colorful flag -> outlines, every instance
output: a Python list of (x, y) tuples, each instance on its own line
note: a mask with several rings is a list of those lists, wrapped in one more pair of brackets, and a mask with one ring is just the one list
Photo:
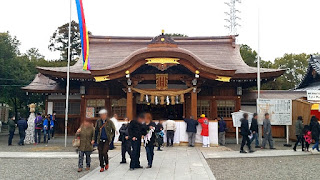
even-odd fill
[(89, 53), (89, 40), (88, 33), (85, 21), (83, 6), (82, 0), (75, 0), (76, 2), (77, 9), (79, 22), (80, 35), (81, 41), (82, 50), (83, 64), (83, 70), (90, 70)]

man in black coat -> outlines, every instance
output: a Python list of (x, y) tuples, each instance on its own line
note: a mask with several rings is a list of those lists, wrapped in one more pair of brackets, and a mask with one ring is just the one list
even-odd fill
[(190, 116), (190, 119), (186, 119), (185, 117), (184, 121), (186, 122), (187, 126), (186, 131), (188, 135), (188, 139), (189, 147), (194, 147), (195, 143), (195, 139), (197, 131), (197, 125), (200, 123), (196, 120), (194, 120), (193, 116)]
[(126, 158), (125, 156), (127, 151), (130, 157), (131, 155), (131, 141), (129, 139), (129, 131), (128, 133), (129, 119), (127, 118), (124, 119), (125, 122), (124, 122), (119, 130), (120, 136), (119, 135), (119, 139), (122, 143), (121, 145), (122, 161), (119, 163), (126, 163)]
[(243, 149), (246, 144), (247, 144), (248, 148), (250, 153), (255, 152), (251, 150), (250, 141), (249, 137), (247, 137), (251, 134), (249, 128), (248, 119), (248, 115), (249, 114), (245, 113), (244, 112), (243, 117), (240, 121), (241, 121), (241, 129), (242, 141), (240, 151), (240, 153), (248, 153)]
[(144, 131), (145, 131), (142, 124), (144, 122), (145, 114), (146, 113), (143, 113), (138, 116), (137, 120), (132, 120), (130, 123), (128, 128), (129, 138), (131, 142), (132, 151), (131, 154), (130, 170), (133, 170), (137, 168), (143, 168), (140, 164), (140, 160), (141, 142), (141, 138), (144, 133), (145, 135)]
[(253, 135), (250, 141), (251, 144), (255, 139), (255, 148), (260, 148), (259, 143), (259, 135), (258, 120), (257, 121), (258, 117), (258, 114), (256, 113), (254, 113), (253, 116), (250, 129)]
[(20, 140), (18, 144), (18, 145), (22, 146), (20, 145), (24, 145), (24, 140), (26, 135), (25, 131), (28, 127), (27, 121), (23, 118), (19, 119), (21, 120), (18, 120), (17, 124), (19, 131)]

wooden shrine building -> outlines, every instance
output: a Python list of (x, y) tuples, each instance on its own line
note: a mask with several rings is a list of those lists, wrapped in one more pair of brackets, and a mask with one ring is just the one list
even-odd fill
[[(162, 34), (156, 37), (124, 37), (90, 36), (90, 48), (89, 55), (91, 67), (91, 71), (83, 71), (81, 59), (74, 65), (70, 67), (70, 88), (69, 131), (74, 133), (84, 119), (97, 120), (100, 108), (106, 108), (110, 115), (117, 113), (120, 119), (126, 117), (133, 119), (139, 112), (151, 111), (155, 119), (165, 119), (172, 114), (175, 120), (181, 120), (192, 115), (196, 118), (201, 114), (205, 114), (211, 121), (216, 117), (224, 117), (229, 127), (232, 127), (231, 113), (241, 109), (241, 103), (242, 89), (256, 86), (257, 68), (248, 66), (241, 57), (239, 47), (235, 42), (237, 36), (195, 37), (172, 37)], [(46, 113), (56, 112), (59, 126), (63, 129), (63, 123), (65, 107), (65, 92), (67, 67), (38, 67), (39, 72), (31, 84), (23, 88), (25, 91), (46, 94)], [(270, 81), (283, 74), (284, 70), (267, 69), (261, 68), (261, 75), (262, 82)]]

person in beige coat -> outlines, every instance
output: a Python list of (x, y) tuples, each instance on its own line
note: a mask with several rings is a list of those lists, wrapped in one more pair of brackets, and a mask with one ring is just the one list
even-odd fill
[(91, 156), (93, 149), (94, 140), (95, 130), (92, 123), (88, 121), (84, 121), (84, 122), (77, 131), (76, 134), (77, 137), (80, 138), (80, 145), (78, 149), (79, 151), (78, 172), (81, 172), (83, 168), (83, 163), (84, 155), (86, 155), (86, 170), (90, 170)]
[(174, 120), (171, 120), (174, 118), (171, 116), (169, 116), (168, 120), (165, 122), (164, 129), (166, 133), (167, 139), (167, 147), (172, 146), (173, 146), (174, 138), (174, 134), (176, 130), (176, 124)]

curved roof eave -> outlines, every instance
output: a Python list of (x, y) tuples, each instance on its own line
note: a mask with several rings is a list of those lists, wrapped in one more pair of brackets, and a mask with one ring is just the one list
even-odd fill
[(175, 48), (169, 47), (159, 47), (149, 48), (145, 47), (147, 48), (142, 48), (135, 51), (128, 56), (124, 59), (117, 63), (110, 66), (106, 68), (93, 70), (90, 72), (94, 75), (102, 75), (118, 73), (118, 72), (123, 71), (123, 73), (137, 62), (143, 60), (144, 62), (146, 58), (157, 57), (172, 57), (177, 58), (189, 61), (191, 63), (195, 66), (197, 66), (199, 70), (208, 73), (218, 75), (230, 76), (231, 78), (235, 74), (236, 70), (234, 69), (223, 69), (207, 63), (202, 60), (194, 54), (188, 50), (179, 47)]

